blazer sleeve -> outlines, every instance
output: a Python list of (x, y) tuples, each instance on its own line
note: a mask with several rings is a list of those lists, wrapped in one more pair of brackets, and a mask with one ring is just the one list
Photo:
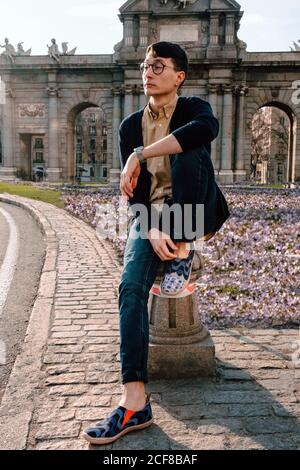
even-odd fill
[(196, 97), (191, 97), (187, 102), (187, 114), (190, 120), (189, 122), (173, 131), (172, 133), (179, 143), (184, 152), (209, 144), (217, 137), (219, 130), (219, 125), (218, 121), (213, 114), (211, 106), (208, 102)]
[(122, 122), (119, 128), (119, 153), (121, 169), (122, 171), (124, 167), (126, 163), (126, 162), (133, 150), (133, 146), (131, 145), (128, 136), (129, 138), (129, 134), (130, 133), (126, 132), (127, 122)]

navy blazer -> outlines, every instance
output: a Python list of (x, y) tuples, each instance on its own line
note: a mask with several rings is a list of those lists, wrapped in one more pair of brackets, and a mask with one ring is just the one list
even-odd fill
[[(170, 131), (176, 138), (184, 152), (197, 149), (208, 154), (210, 159), (211, 147), (211, 142), (217, 137), (219, 130), (218, 120), (214, 117), (211, 106), (208, 102), (196, 97), (179, 97), (173, 114), (170, 123)], [(208, 183), (208, 188), (206, 198), (204, 202), (204, 235), (209, 233), (218, 231), (230, 215), (227, 203), (223, 194), (215, 181), (214, 175)], [(142, 119), (144, 110), (143, 108), (125, 118), (121, 123), (119, 130), (120, 158), (121, 168), (123, 170), (127, 160), (135, 148), (143, 145)], [(143, 204), (147, 207), (149, 215), (151, 206), (150, 202), (151, 174), (148, 172), (146, 164), (142, 164), (140, 173), (137, 185), (133, 193), (133, 197), (129, 199), (129, 205), (138, 204)]]

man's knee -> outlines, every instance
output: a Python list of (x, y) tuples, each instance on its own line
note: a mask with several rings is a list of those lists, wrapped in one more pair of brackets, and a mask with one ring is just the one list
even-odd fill
[(195, 149), (187, 151), (177, 154), (172, 155), (171, 158), (171, 162), (174, 161), (176, 161), (176, 163), (181, 163), (183, 159), (185, 162), (192, 163), (196, 160), (203, 156), (204, 153), (202, 149), (198, 148), (196, 149)]
[(121, 297), (125, 295), (132, 296), (136, 296), (142, 298), (146, 297), (149, 295), (149, 291), (151, 286), (148, 285), (147, 281), (137, 280), (133, 279), (130, 275), (131, 274), (126, 274), (121, 277), (121, 279), (118, 290), (119, 292), (119, 296)]
[(207, 184), (212, 184), (215, 180), (214, 168), (209, 155), (205, 149), (194, 149), (194, 150), (175, 155), (176, 159), (172, 161), (172, 168), (173, 190), (176, 194), (176, 186), (178, 185), (186, 190), (188, 193), (193, 192), (198, 190), (199, 186), (206, 188)]

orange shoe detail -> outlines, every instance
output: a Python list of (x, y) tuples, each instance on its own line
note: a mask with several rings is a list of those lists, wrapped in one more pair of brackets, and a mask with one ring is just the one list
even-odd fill
[(196, 286), (195, 284), (190, 284), (187, 286), (187, 290), (190, 292), (193, 292)]
[(154, 295), (158, 295), (158, 297), (161, 293), (160, 289), (157, 287), (152, 287), (151, 291)]
[(121, 427), (122, 428), (124, 427), (131, 418), (136, 412), (137, 411), (130, 410), (126, 410)]

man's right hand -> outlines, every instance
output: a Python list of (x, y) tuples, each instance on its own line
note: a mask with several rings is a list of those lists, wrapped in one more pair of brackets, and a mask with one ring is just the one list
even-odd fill
[[(159, 257), (163, 261), (171, 260), (177, 257), (176, 253), (178, 249), (176, 245), (167, 234), (164, 233), (153, 227), (148, 233), (148, 238), (155, 252)], [(170, 248), (176, 252), (174, 253), (170, 252), (169, 249)]]

